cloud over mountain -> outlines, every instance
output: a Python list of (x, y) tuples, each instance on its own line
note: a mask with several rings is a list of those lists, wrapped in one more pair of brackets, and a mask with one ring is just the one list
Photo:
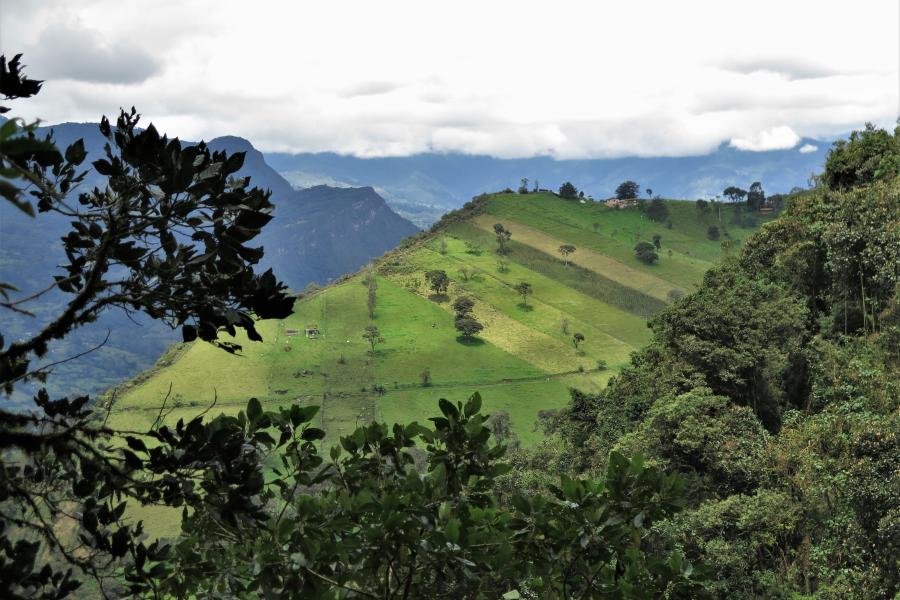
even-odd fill
[(791, 147), (800, 138), (821, 139), (844, 133), (869, 121), (888, 126), (897, 118), (897, 4), (870, 0), (853, 6), (834, 0), (809, 5), (772, 0), (692, 3), (690, 20), (681, 4), (669, 2), (595, 3), (562, 0), (552, 7), (536, 0), (525, 0), (515, 6), (464, 0), (448, 5), (402, 0), (388, 4), (351, 0), (322, 3), (221, 3), (205, 0), (165, 3), (141, 0), (125, 3), (109, 0), (26, 0), (6, 4), (2, 28), (5, 52), (23, 51), (32, 76), (48, 80), (43, 95), (18, 104), (21, 117), (40, 117), (49, 122), (90, 121), (133, 104), (158, 126), (196, 140), (235, 132), (267, 151), (334, 152), (359, 156), (398, 156), (426, 152), (464, 152), (506, 157), (546, 156), (576, 158), (627, 156), (682, 156), (710, 152), (726, 141), (747, 150)]

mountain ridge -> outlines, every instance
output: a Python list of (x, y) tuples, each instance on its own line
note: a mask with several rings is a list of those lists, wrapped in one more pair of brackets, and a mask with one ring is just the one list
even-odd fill
[[(234, 136), (211, 139), (208, 147), (217, 150), (245, 152), (245, 162), (238, 175), (251, 177), (251, 185), (270, 189), (275, 207), (273, 219), (256, 240), (266, 251), (258, 271), (270, 268), (293, 289), (300, 290), (314, 282), (325, 283), (359, 268), (417, 230), (415, 226), (392, 211), (371, 188), (343, 190), (338, 196), (331, 195), (323, 188), (311, 191), (297, 191), (265, 162), (265, 157), (247, 140)], [(95, 393), (108, 388), (152, 366), (156, 360), (179, 336), (162, 323), (136, 315), (132, 317), (115, 310), (102, 312), (96, 328), (75, 331), (72, 336), (50, 345), (47, 361), (67, 358), (99, 345), (103, 347), (77, 360), (60, 365), (52, 381), (67, 381), (66, 393)], [(69, 230), (69, 219), (53, 213), (43, 213), (32, 219), (4, 201), (0, 206), (0, 280), (17, 285), (25, 293), (44, 288), (63, 256), (62, 246), (55, 242)], [(93, 123), (69, 123), (40, 128), (37, 135), (45, 135), (52, 129), (58, 145), (63, 148), (82, 138), (88, 152), (88, 164), (102, 156), (105, 140)], [(57, 313), (67, 301), (66, 295), (56, 290), (41, 297), (35, 319), (9, 314), (3, 333), (10, 341), (24, 337), (50, 315)], [(86, 190), (106, 184), (91, 168), (79, 189)], [(335, 234), (344, 227), (355, 228), (356, 236), (346, 243), (334, 243)], [(31, 390), (17, 389), (14, 396), (4, 402), (14, 405), (29, 402)], [(103, 330), (110, 330), (109, 339), (104, 342)]]
[[(667, 198), (711, 198), (730, 185), (746, 188), (754, 181), (761, 181), (766, 191), (784, 193), (795, 187), (806, 187), (810, 174), (820, 171), (832, 141), (803, 138), (791, 149), (754, 152), (735, 148), (723, 143), (712, 152), (704, 155), (672, 157), (626, 157), (603, 159), (557, 159), (547, 156), (517, 159), (502, 159), (488, 156), (451, 153), (418, 154), (404, 157), (363, 158), (333, 153), (264, 153), (272, 167), (290, 181), (309, 183), (317, 181), (356, 185), (363, 181), (375, 187), (395, 210), (422, 227), (428, 226), (448, 210), (457, 208), (474, 196), (508, 188), (517, 189), (522, 177), (528, 177), (530, 188), (538, 179), (541, 188), (557, 189), (563, 182), (570, 181), (596, 199), (612, 197), (617, 185), (627, 179), (638, 180), (642, 191), (649, 188)], [(816, 148), (810, 152), (799, 151), (808, 144)]]

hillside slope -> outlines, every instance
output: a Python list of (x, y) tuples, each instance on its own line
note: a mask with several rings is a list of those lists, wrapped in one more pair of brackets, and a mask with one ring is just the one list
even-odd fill
[[(298, 291), (312, 282), (324, 283), (356, 269), (417, 231), (415, 226), (392, 211), (370, 187), (338, 189), (322, 186), (298, 192), (271, 167), (249, 141), (236, 137), (221, 137), (208, 142), (211, 148), (229, 153), (245, 152), (245, 160), (239, 175), (251, 178), (252, 185), (271, 190), (275, 217), (256, 240), (267, 251), (261, 268), (275, 267), (283, 281)], [(50, 383), (51, 393), (98, 393), (152, 366), (155, 360), (179, 336), (159, 321), (108, 310), (100, 315), (97, 327), (80, 331), (50, 345), (47, 362), (66, 359), (103, 343), (108, 329), (109, 335), (103, 347), (75, 361), (60, 364)], [(31, 219), (4, 201), (0, 205), (0, 280), (12, 283), (26, 294), (45, 288), (65, 256), (60, 239), (70, 228), (69, 219), (48, 212)], [(55, 290), (41, 297), (35, 304), (36, 319), (16, 314), (7, 315), (3, 333), (8, 341), (22, 338), (60, 311), (70, 297)], [(89, 156), (86, 165), (102, 156), (105, 139), (92, 123), (66, 123), (38, 130), (41, 136), (51, 131), (62, 148), (82, 138)], [(30, 403), (31, 391), (20, 388), (2, 402), (11, 405)], [(80, 190), (106, 186), (106, 181), (90, 168)], [(65, 391), (55, 389), (56, 381), (66, 381)]]
[[(358, 423), (374, 419), (404, 422), (429, 416), (438, 397), (460, 398), (481, 390), (487, 410), (507, 412), (513, 431), (526, 446), (543, 438), (535, 425), (542, 411), (552, 411), (567, 403), (570, 387), (596, 392), (650, 337), (645, 321), (685, 291), (692, 289), (722, 254), (720, 242), (706, 239), (707, 226), (715, 222), (736, 242), (747, 237), (753, 229), (730, 224), (733, 208), (725, 207), (720, 218), (698, 212), (692, 202), (667, 202), (671, 224), (651, 222), (637, 207), (618, 211), (600, 204), (564, 201), (551, 194), (501, 194), (482, 198), (445, 217), (435, 230), (380, 258), (374, 266), (377, 285), (374, 323), (384, 339), (371, 358), (362, 333), (370, 321), (367, 311), (367, 273), (359, 273), (298, 300), (291, 318), (261, 326), (264, 343), (245, 343), (243, 355), (229, 356), (205, 344), (188, 344), (173, 351), (160, 367), (119, 390), (112, 418), (119, 423), (152, 422), (167, 397), (172, 419), (195, 415), (216, 399), (216, 410), (234, 411), (253, 395), (272, 405), (293, 402), (322, 405), (321, 426), (332, 436), (348, 432)], [(475, 299), (474, 315), (486, 328), (475, 340), (465, 340), (455, 331), (451, 302), (462, 295)], [(633, 248), (637, 241), (651, 241), (656, 234), (661, 238), (659, 264), (647, 265), (636, 259)], [(430, 270), (445, 270), (451, 281), (446, 295), (434, 296), (423, 275)], [(512, 233), (508, 254), (498, 256), (492, 223), (503, 223)], [(513, 287), (525, 280), (534, 289), (525, 306)], [(563, 242), (577, 246), (567, 266), (555, 250)], [(321, 333), (312, 340), (303, 333), (312, 325)], [(581, 333), (586, 340), (576, 348), (573, 334)]]

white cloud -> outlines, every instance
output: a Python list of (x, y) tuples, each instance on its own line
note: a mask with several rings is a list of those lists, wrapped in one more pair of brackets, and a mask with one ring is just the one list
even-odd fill
[(799, 148), (799, 152), (803, 154), (810, 153), (814, 152), (818, 150), (818, 147), (812, 144), (806, 143), (808, 144), (805, 144)]
[[(770, 0), (727, 2), (701, 0), (688, 4), (646, 0), (624, 3), (525, 0), (515, 4), (460, 0), (452, 4), (402, 0), (386, 3), (352, 0), (313, 3), (260, 0), (252, 4), (195, 0), (177, 2), (100, 0), (20, 0), (4, 4), (0, 28), (0, 52), (24, 51), (29, 75), (48, 79), (40, 96), (13, 104), (20, 116), (53, 122), (94, 120), (133, 104), (161, 129), (190, 140), (240, 134), (264, 150), (331, 151), (361, 155), (398, 155), (433, 150), (516, 156), (547, 154), (559, 157), (698, 154), (712, 150), (725, 140), (742, 149), (791, 148), (800, 140), (841, 134), (868, 121), (890, 126), (897, 117), (898, 4), (880, 0), (822, 1), (810, 12), (808, 4)], [(91, 69), (77, 62), (81, 46), (53, 46), (54, 31), (93, 32), (88, 45)], [(764, 52), (738, 54), (737, 29), (765, 42)], [(115, 49), (129, 49), (133, 58), (123, 61)]]
[(759, 151), (776, 150), (793, 148), (801, 139), (794, 130), (787, 126), (778, 126), (767, 130), (757, 132), (747, 137), (732, 138), (730, 145), (741, 150), (754, 151)]
[(59, 23), (42, 30), (36, 42), (31, 46), (26, 46), (25, 51), (30, 60), (43, 66), (41, 77), (49, 79), (67, 79), (92, 83), (132, 84), (139, 83), (156, 74), (161, 67), (152, 55), (124, 39), (112, 44), (104, 43), (102, 32), (83, 27), (78, 24)]

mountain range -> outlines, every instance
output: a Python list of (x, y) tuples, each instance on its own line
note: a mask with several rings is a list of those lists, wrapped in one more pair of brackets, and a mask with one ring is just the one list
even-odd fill
[(366, 158), (328, 153), (265, 153), (266, 162), (295, 186), (304, 187), (319, 184), (338, 186), (372, 185), (395, 211), (422, 227), (429, 225), (447, 211), (458, 207), (476, 195), (518, 187), (522, 178), (529, 178), (529, 186), (557, 190), (564, 181), (570, 181), (586, 194), (598, 199), (611, 197), (619, 183), (626, 180), (636, 180), (644, 191), (647, 187), (664, 198), (690, 199), (713, 198), (727, 187), (733, 185), (747, 189), (753, 181), (760, 181), (768, 193), (785, 193), (796, 187), (806, 187), (811, 174), (821, 170), (832, 140), (803, 139), (792, 149), (761, 151), (740, 150), (725, 143), (709, 154), (677, 157), (630, 157), (603, 159), (559, 160), (546, 156), (515, 159), (502, 159), (488, 156), (432, 153), (400, 157)]
[[(207, 144), (215, 150), (245, 153), (245, 161), (239, 175), (251, 177), (251, 184), (273, 191), (274, 217), (256, 241), (266, 250), (260, 269), (273, 268), (279, 278), (296, 291), (312, 283), (324, 283), (361, 267), (419, 230), (412, 223), (393, 212), (371, 187), (337, 189), (326, 186), (297, 190), (265, 162), (265, 157), (246, 140), (235, 137), (219, 137)], [(72, 363), (59, 364), (55, 381), (67, 381), (67, 392), (87, 393), (102, 390), (149, 367), (178, 336), (159, 322), (125, 315), (118, 311), (107, 311), (101, 316), (99, 325), (88, 332), (77, 332), (65, 340), (51, 346), (46, 362), (61, 360), (101, 344), (108, 329), (109, 337), (104, 346)], [(69, 230), (69, 220), (48, 212), (32, 219), (5, 202), (0, 204), (0, 281), (12, 283), (25, 293), (44, 288), (64, 256), (62, 245), (56, 242)], [(35, 333), (67, 300), (67, 296), (59, 291), (42, 296), (31, 308), (36, 316), (8, 315), (4, 316), (3, 335), (10, 341)], [(66, 123), (38, 130), (39, 136), (52, 129), (58, 146), (64, 148), (77, 139), (83, 139), (88, 153), (88, 164), (103, 155), (104, 140), (95, 124)], [(80, 189), (105, 185), (103, 180), (91, 169)], [(20, 390), (11, 402), (17, 403), (27, 399)]]

